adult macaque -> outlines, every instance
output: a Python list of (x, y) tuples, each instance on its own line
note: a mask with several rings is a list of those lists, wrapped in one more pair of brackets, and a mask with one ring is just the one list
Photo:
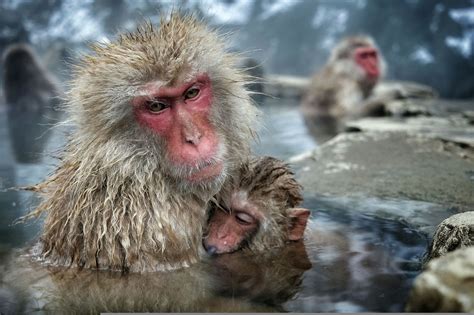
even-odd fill
[(229, 253), (246, 246), (253, 250), (262, 251), (281, 246), (287, 241), (294, 241), (302, 239), (307, 222), (310, 214), (309, 210), (301, 208), (295, 208), (302, 202), (301, 187), (296, 181), (292, 172), (286, 164), (276, 159), (269, 157), (255, 158), (242, 166), (236, 188), (227, 196), (220, 196), (219, 205), (211, 209), (209, 223), (203, 243), (208, 253), (213, 254)]
[(39, 160), (45, 143), (48, 138), (52, 123), (55, 123), (58, 115), (58, 107), (61, 90), (53, 77), (45, 69), (36, 55), (30, 47), (24, 44), (17, 44), (7, 47), (3, 57), (3, 89), (7, 108), (8, 126), (13, 150), (16, 160), (22, 163), (33, 163)]
[(76, 127), (55, 173), (47, 180), (34, 188), (42, 192), (45, 198), (30, 216), (47, 214), (38, 248), (39, 255), (48, 262), (79, 267), (128, 271), (150, 271), (174, 269), (196, 262), (199, 258), (208, 202), (236, 172), (243, 159), (248, 156), (257, 112), (244, 88), (246, 78), (236, 67), (236, 57), (224, 51), (224, 45), (218, 34), (208, 29), (193, 17), (174, 13), (158, 27), (147, 24), (109, 44), (97, 44), (93, 46), (94, 54), (84, 57), (82, 63), (77, 66), (67, 99), (67, 108)]
[(339, 119), (349, 117), (372, 116), (379, 116), (384, 114), (384, 106), (380, 101), (371, 99), (373, 89), (385, 72), (385, 63), (377, 47), (371, 38), (363, 36), (345, 38), (333, 50), (329, 60), (322, 70), (314, 76), (302, 104), (302, 111), (306, 118), (327, 116)]

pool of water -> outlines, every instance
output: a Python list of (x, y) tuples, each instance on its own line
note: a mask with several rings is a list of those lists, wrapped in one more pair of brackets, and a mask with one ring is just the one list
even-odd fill
[[(67, 310), (78, 313), (104, 311), (261, 311), (324, 312), (402, 311), (413, 279), (420, 271), (420, 260), (427, 246), (427, 235), (416, 227), (408, 225), (398, 216), (380, 215), (391, 211), (403, 213), (416, 212), (420, 205), (410, 201), (363, 199), (331, 199), (310, 195), (305, 195), (305, 207), (312, 209), (312, 222), (308, 228), (305, 241), (291, 244), (279, 250), (261, 255), (253, 255), (245, 251), (206, 260), (189, 268), (174, 272), (146, 274), (125, 274), (71, 269), (67, 270), (44, 266), (32, 260), (25, 248), (29, 248), (38, 234), (42, 222), (31, 222), (27, 224), (11, 225), (14, 220), (24, 214), (37, 203), (35, 198), (28, 192), (8, 190), (0, 192), (0, 273), (0, 313), (17, 313), (48, 310)], [(64, 142), (63, 132), (58, 129), (32, 130), (17, 128), (13, 134), (4, 111), (0, 114), (0, 189), (37, 183), (54, 169), (55, 159), (40, 150), (28, 153), (32, 163), (17, 162), (24, 159), (12, 143), (26, 137), (46, 136), (43, 151), (51, 152), (61, 147)], [(260, 134), (260, 143), (255, 146), (256, 153), (275, 156), (284, 160), (317, 146), (308, 134), (294, 102), (273, 101), (262, 106), (264, 127)]]

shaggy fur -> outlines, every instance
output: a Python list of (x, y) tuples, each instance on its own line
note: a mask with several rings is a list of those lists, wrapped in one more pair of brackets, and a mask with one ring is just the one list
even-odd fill
[[(262, 213), (264, 218), (261, 222), (257, 232), (247, 244), (249, 249), (260, 253), (283, 246), (289, 235), (288, 228), (290, 227), (291, 219), (287, 210), (298, 206), (303, 202), (302, 192), (302, 188), (294, 178), (294, 174), (286, 163), (271, 157), (258, 157), (250, 160), (242, 165), (239, 172), (240, 176), (232, 189), (244, 192), (250, 203), (254, 204)], [(220, 204), (225, 206), (226, 209), (233, 209), (229, 203), (229, 191), (225, 196), (222, 192), (218, 199)], [(219, 211), (217, 208), (213, 211)]]
[[(328, 62), (321, 71), (316, 74), (312, 80), (309, 88), (303, 100), (302, 109), (306, 119), (324, 116), (338, 118), (342, 118), (348, 116), (363, 116), (370, 113), (372, 104), (364, 102), (371, 96), (374, 87), (377, 82), (367, 80), (364, 71), (354, 62), (353, 55), (354, 49), (366, 46), (377, 47), (372, 39), (366, 36), (357, 36), (344, 39), (334, 48)], [(386, 68), (385, 63), (379, 52), (379, 65), (382, 78)], [(378, 103), (373, 106), (377, 107)]]
[[(237, 61), (234, 55), (226, 53), (223, 40), (193, 17), (173, 13), (169, 19), (162, 19), (159, 27), (147, 24), (109, 44), (95, 44), (91, 55), (85, 56), (77, 67), (67, 98), (67, 109), (76, 128), (62, 157), (60, 166), (50, 178), (36, 187), (44, 196), (43, 201), (30, 216), (47, 214), (39, 248), (41, 257), (54, 264), (128, 271), (150, 271), (179, 268), (198, 261), (208, 201), (237, 170), (243, 157), (247, 156), (257, 113), (244, 86), (246, 78), (235, 66)], [(225, 175), (210, 185), (189, 185), (183, 183), (182, 176), (188, 171), (171, 169), (160, 139), (152, 132), (138, 124), (133, 115), (131, 99), (140, 93), (140, 87), (151, 81), (158, 81), (165, 85), (177, 84), (204, 72), (209, 75), (213, 90), (213, 101), (210, 119), (219, 137), (221, 158), (224, 162)]]

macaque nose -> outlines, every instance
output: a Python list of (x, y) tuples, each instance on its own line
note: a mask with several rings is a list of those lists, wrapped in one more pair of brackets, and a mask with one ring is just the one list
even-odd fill
[(194, 145), (198, 145), (202, 136), (202, 134), (197, 130), (193, 130), (193, 131), (189, 133), (185, 131), (185, 133), (184, 137), (186, 142)]
[(181, 134), (185, 142), (194, 145), (198, 145), (202, 137), (202, 133), (198, 126), (198, 122), (194, 120), (192, 116), (185, 110), (179, 109), (178, 112), (178, 118), (182, 129)]
[(212, 246), (213, 245), (209, 246), (205, 246), (205, 248), (208, 254), (211, 255), (215, 255), (217, 251), (217, 247), (216, 246)]

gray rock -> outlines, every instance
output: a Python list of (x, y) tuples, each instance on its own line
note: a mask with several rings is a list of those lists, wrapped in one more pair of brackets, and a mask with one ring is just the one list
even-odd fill
[(457, 249), (474, 245), (474, 211), (466, 212), (454, 215), (443, 221), (438, 227), (425, 260), (427, 262), (434, 258), (437, 258)]
[[(474, 149), (438, 139), (408, 134), (400, 132), (391, 133), (386, 132), (343, 133), (316, 149), (310, 156), (297, 160), (291, 160), (295, 165), (299, 181), (303, 185), (306, 195), (320, 195), (345, 197), (358, 196), (367, 196), (379, 198), (390, 198), (421, 201), (443, 205), (453, 209), (457, 212), (471, 211), (474, 206)], [(447, 217), (445, 216), (434, 224), (437, 224)]]
[(474, 247), (470, 247), (456, 250), (442, 257), (434, 259), (428, 264), (427, 270), (417, 277), (415, 281), (406, 307), (406, 311), (411, 312), (474, 312)]
[[(398, 131), (416, 135), (423, 135), (431, 137), (464, 144), (474, 146), (474, 127), (467, 116), (459, 114), (443, 117), (434, 116), (430, 117), (422, 116), (403, 118), (392, 117), (378, 118), (365, 118), (346, 123), (346, 128), (351, 129), (355, 129), (363, 131), (382, 132), (393, 132)], [(404, 110), (423, 112), (423, 109), (408, 109), (404, 108)], [(400, 104), (402, 102), (396, 102), (391, 105)]]
[[(438, 94), (434, 89), (428, 86), (417, 83), (406, 81), (389, 81), (384, 80), (377, 85), (373, 92), (376, 97), (392, 95), (396, 94), (398, 99), (429, 99), (429, 100), (437, 98)], [(272, 74), (267, 76), (267, 80), (265, 83), (265, 91), (267, 94), (279, 97), (300, 98), (306, 91), (309, 87), (311, 78), (298, 76), (286, 75)]]

